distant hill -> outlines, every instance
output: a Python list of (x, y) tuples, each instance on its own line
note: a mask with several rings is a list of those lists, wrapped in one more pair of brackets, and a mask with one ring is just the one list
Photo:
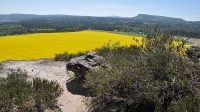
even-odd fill
[(152, 15), (143, 14), (139, 14), (135, 17), (133, 17), (133, 19), (138, 20), (145, 22), (160, 22), (167, 23), (165, 22), (174, 23), (182, 23), (187, 22), (183, 19), (179, 18), (175, 18), (162, 16)]
[(114, 15), (109, 16), (107, 17), (114, 18), (127, 18), (125, 17), (118, 16)]
[(0, 22), (16, 22), (24, 20), (32, 19), (35, 18), (42, 17), (42, 15), (38, 15), (28, 14), (0, 14)]
[[(0, 14), (0, 22), (17, 22), (25, 20), (40, 18), (45, 17), (63, 17), (63, 18), (67, 17), (71, 17), (71, 15), (42, 15), (26, 14)], [(181, 23), (182, 22), (187, 22), (183, 19), (179, 18), (175, 18), (162, 16), (152, 15), (143, 14), (139, 14), (135, 17), (133, 17), (131, 18), (137, 21), (150, 22), (172, 22), (176, 23), (177, 22)], [(108, 17), (93, 17), (96, 18), (114, 18), (127, 19), (129, 18), (118, 16), (110, 16)], [(84, 17), (86, 16), (81, 16)], [(80, 15), (79, 17), (81, 17)], [(89, 17), (88, 15), (87, 17)], [(91, 15), (90, 17), (92, 17)]]
[[(162, 32), (169, 32), (175, 35), (187, 36), (196, 38), (200, 38), (200, 21), (187, 21), (183, 19), (179, 18), (176, 18), (160, 16), (154, 15), (140, 14), (135, 17), (129, 18), (121, 17), (117, 16), (103, 17), (81, 16), (63, 15), (43, 15), (21, 14), (13, 14), (7, 15), (3, 14), (5, 15), (0, 15), (0, 31), (1, 29), (0, 35), (4, 35), (17, 34), (26, 33), (49, 32), (73, 31), (77, 31), (90, 29), (95, 30), (117, 31), (130, 32), (139, 32), (148, 33), (152, 31), (155, 27), (159, 27)], [(12, 24), (16, 26), (9, 25)]]

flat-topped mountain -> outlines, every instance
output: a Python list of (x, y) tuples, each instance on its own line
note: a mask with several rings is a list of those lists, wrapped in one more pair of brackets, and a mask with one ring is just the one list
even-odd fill
[(135, 17), (132, 18), (134, 19), (143, 21), (147, 21), (162, 22), (187, 22), (183, 19), (179, 18), (175, 18), (162, 16), (152, 15), (143, 14), (139, 14)]

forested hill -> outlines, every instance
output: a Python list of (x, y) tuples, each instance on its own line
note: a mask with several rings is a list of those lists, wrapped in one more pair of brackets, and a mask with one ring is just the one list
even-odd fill
[(116, 17), (103, 17), (81, 16), (59, 15), (40, 15), (20, 14), (13, 14), (9, 15), (0, 15), (0, 23), (1, 21), (0, 28), (0, 35), (20, 34), (25, 33), (46, 32), (50, 32), (71, 31), (77, 31), (90, 29), (95, 30), (119, 31), (130, 32), (134, 32), (138, 33), (141, 32), (147, 34), (145, 33), (150, 33), (155, 27), (159, 27), (162, 32), (170, 32), (175, 35), (187, 36), (189, 37), (200, 38), (200, 22), (196, 21), (187, 21), (182, 19), (160, 16), (141, 14), (135, 17), (130, 18)]
[(26, 14), (0, 14), (0, 22), (18, 22), (19, 21), (26, 20), (34, 18), (43, 17), (40, 15)]
[[(84, 17), (84, 16), (78, 16), (62, 15), (42, 15), (26, 14), (0, 14), (0, 22), (17, 22), (25, 20), (33, 19), (37, 19), (45, 17), (55, 18), (58, 17), (62, 18), (71, 17)], [(179, 18), (175, 18), (162, 16), (153, 15), (141, 14), (136, 15), (138, 16), (131, 18), (133, 19), (137, 21), (137, 20), (145, 22), (146, 21), (163, 22), (175, 22), (173, 23), (180, 22), (187, 22), (184, 20)], [(104, 18), (121, 19), (128, 19), (123, 17), (117, 16), (108, 16), (110, 17), (106, 17)], [(100, 17), (93, 17), (96, 18), (102, 18)], [(90, 16), (86, 16), (85, 17), (89, 17)], [(129, 19), (131, 19), (130, 17)]]
[(143, 14), (139, 14), (138, 16), (134, 17), (133, 18), (133, 19), (138, 20), (145, 22), (165, 22), (176, 23), (180, 23), (187, 22), (183, 19), (179, 18), (175, 18), (162, 16), (151, 15)]

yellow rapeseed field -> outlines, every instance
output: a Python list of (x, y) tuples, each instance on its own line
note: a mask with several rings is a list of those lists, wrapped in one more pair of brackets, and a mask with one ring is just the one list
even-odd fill
[(141, 39), (143, 38), (139, 37), (134, 37), (134, 39), (132, 39), (133, 37), (125, 35), (121, 35), (117, 34), (103, 32), (91, 31), (82, 31), (80, 32), (74, 32), (56, 33), (52, 33), (32, 34), (22, 35), (12, 36), (8, 36), (0, 37), (0, 61), (11, 60), (33, 60), (43, 58), (52, 58), (58, 53), (68, 52), (71, 53), (83, 52), (84, 51), (93, 50), (97, 48), (100, 48), (105, 45), (105, 44), (110, 42), (112, 44), (118, 42), (123, 46), (129, 46), (132, 44), (136, 46), (140, 46), (142, 44)]

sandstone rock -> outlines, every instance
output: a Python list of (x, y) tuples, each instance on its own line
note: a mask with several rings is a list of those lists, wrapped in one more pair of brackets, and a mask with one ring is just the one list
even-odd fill
[(196, 60), (200, 60), (200, 46), (193, 44), (195, 45), (191, 45), (187, 50), (187, 54), (190, 59)]
[(96, 54), (96, 52), (91, 52), (87, 54), (76, 58), (71, 59), (67, 64), (66, 67), (68, 71), (71, 71), (75, 73), (75, 75), (79, 75), (75, 77), (83, 77), (87, 71), (95, 69), (98, 69), (102, 67), (105, 68), (109, 67), (108, 63), (107, 65), (105, 59), (102, 57)]

